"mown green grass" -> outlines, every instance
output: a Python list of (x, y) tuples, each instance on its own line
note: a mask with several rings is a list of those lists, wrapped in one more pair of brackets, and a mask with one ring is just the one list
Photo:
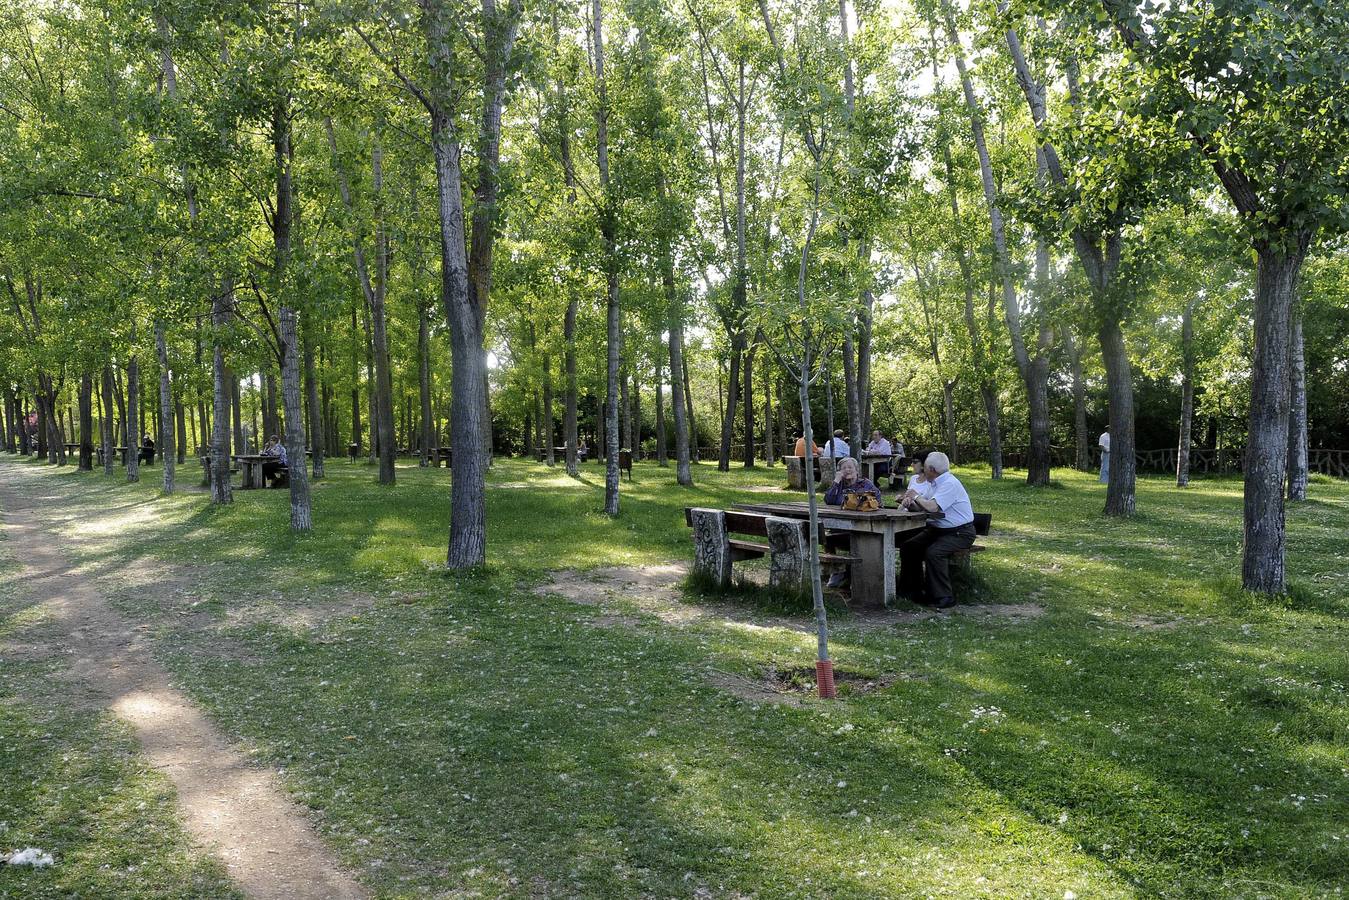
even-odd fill
[(39, 656), (34, 647), (57, 634), (55, 626), (17, 581), (19, 568), (0, 541), (0, 853), (35, 846), (54, 855), (54, 865), (41, 868), (0, 866), (0, 898), (140, 897), (147, 898), (238, 897), (221, 867), (194, 849), (179, 826), (170, 782), (147, 765), (129, 728), (82, 700), (88, 693), (68, 679), (69, 659)]
[[(834, 620), (833, 651), (843, 670), (900, 677), (880, 690), (798, 708), (744, 702), (710, 684), (709, 668), (758, 678), (770, 667), (809, 666), (814, 638), (792, 630), (704, 618), (682, 629), (647, 616), (634, 626), (604, 619), (598, 610), (531, 593), (550, 569), (653, 564), (692, 555), (681, 508), (765, 498), (744, 488), (783, 481), (782, 469), (720, 474), (700, 465), (695, 489), (675, 487), (671, 472), (640, 463), (616, 521), (601, 515), (602, 470), (588, 463), (579, 482), (537, 464), (499, 460), (489, 479), (489, 570), (459, 577), (441, 573), (448, 523), (449, 473), (400, 466), (395, 489), (377, 487), (368, 466), (337, 461), (315, 493), (315, 533), (290, 535), (285, 491), (239, 492), (232, 507), (212, 510), (201, 493), (158, 498), (156, 468), (139, 487), (73, 471), (44, 473), (61, 497), (48, 511), (71, 552), (110, 571), (150, 558), (189, 567), (193, 583), (169, 591), (131, 585), (117, 596), (120, 609), (154, 628), (158, 656), (219, 724), (278, 769), (298, 800), (312, 807), (336, 851), (383, 897), (477, 890), (487, 895), (1030, 896), (1322, 896), (1342, 890), (1349, 867), (1349, 664), (1343, 651), (1349, 630), (1349, 485), (1313, 484), (1313, 500), (1289, 509), (1291, 597), (1280, 602), (1250, 598), (1232, 586), (1240, 552), (1240, 482), (1214, 478), (1179, 492), (1161, 478), (1139, 482), (1139, 515), (1126, 523), (1101, 518), (1102, 489), (1091, 476), (1059, 470), (1057, 488), (1035, 490), (972, 467), (961, 471), (978, 507), (995, 515), (971, 601), (1043, 607), (1038, 619), (951, 616), (875, 630), (844, 616)], [(313, 610), (329, 604), (334, 615), (316, 624)]]

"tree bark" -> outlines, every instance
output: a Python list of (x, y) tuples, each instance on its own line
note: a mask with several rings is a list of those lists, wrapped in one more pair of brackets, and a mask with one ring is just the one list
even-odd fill
[(654, 406), (656, 451), (657, 465), (663, 468), (668, 466), (664, 392), (663, 391), (663, 370), (662, 361), (657, 350), (655, 369), (655, 399)]
[(1307, 499), (1308, 479), (1308, 429), (1306, 373), (1302, 317), (1298, 299), (1294, 296), (1291, 313), (1289, 365), (1290, 369), (1290, 401), (1287, 470), (1287, 498), (1291, 501), (1302, 501)]
[(311, 466), (313, 480), (319, 480), (325, 477), (326, 438), (319, 382), (316, 372), (313, 327), (313, 318), (306, 314), (301, 319), (304, 375), (309, 443), (312, 454)]
[[(453, 569), (481, 566), (486, 560), (485, 472), (484, 448), (490, 448), (490, 421), (487, 417), (486, 358), (483, 348), (483, 322), (489, 297), (493, 218), (496, 198), (501, 120), (506, 71), (520, 16), (519, 3), (513, 2), (504, 20), (489, 0), (484, 5), (486, 64), (484, 71), (482, 121), (477, 159), (478, 183), (474, 206), (472, 259), (466, 256), (462, 186), (461, 147), (453, 115), (455, 107), (454, 85), (445, 78), (419, 97), (430, 112), (432, 147), (437, 177), (442, 267), (442, 298), (451, 338), (451, 416), (456, 440), (451, 483), (451, 520), (446, 565)], [(432, 68), (436, 71), (456, 72), (454, 24), (444, 10), (424, 2), (422, 16)]]
[(731, 336), (731, 352), (726, 389), (726, 404), (724, 408), (718, 462), (718, 471), (729, 471), (729, 467), (740, 385), (740, 369), (745, 339), (742, 330), (735, 330)]
[(113, 375), (112, 364), (107, 364), (103, 369), (101, 381), (101, 396), (105, 414), (101, 426), (101, 433), (103, 448), (103, 468), (105, 476), (110, 476), (114, 474), (115, 459), (115, 440), (113, 414)]
[(427, 307), (419, 298), (417, 302), (418, 320), (419, 399), (420, 403), (420, 451), (419, 458), (421, 467), (428, 467), (431, 461), (432, 447), (431, 391), (429, 320)]
[(1258, 266), (1254, 311), (1255, 324), (1250, 406), (1245, 464), (1243, 582), (1245, 590), (1278, 595), (1286, 590), (1286, 547), (1283, 481), (1286, 473), (1289, 426), (1290, 345), (1291, 323), (1296, 284), (1311, 234), (1294, 234), (1288, 244), (1264, 243), (1257, 246)]
[(615, 517), (619, 512), (619, 427), (621, 328), (621, 313), (619, 289), (619, 264), (616, 237), (616, 208), (610, 192), (608, 132), (609, 111), (605, 68), (601, 5), (600, 0), (592, 0), (592, 19), (596, 90), (597, 160), (603, 207), (600, 214), (600, 223), (605, 255), (607, 328), (606, 483), (604, 512)]
[(690, 451), (692, 461), (700, 461), (694, 403), (692, 395), (687, 355), (682, 352), (682, 319), (681, 317), (679, 328), (681, 351), (681, 363), (684, 399), (686, 406)]
[(226, 366), (224, 356), (224, 333), (229, 326), (232, 313), (233, 282), (227, 277), (222, 279), (220, 288), (213, 300), (212, 320), (213, 372), (213, 430), (210, 448), (211, 464), (211, 499), (213, 504), (232, 503), (231, 465), (230, 452), (231, 386), (236, 381)]
[(181, 465), (186, 462), (187, 442), (188, 444), (185, 407), (181, 397), (176, 397), (174, 404), (174, 416), (176, 440), (176, 462)]
[(175, 468), (177, 459), (172, 387), (164, 326), (163, 322), (155, 322), (155, 338), (159, 369), (159, 450), (163, 472), (163, 490), (167, 495), (175, 492)]
[(543, 402), (542, 427), (544, 442), (545, 461), (548, 467), (554, 467), (556, 463), (555, 454), (553, 392), (550, 354), (545, 353), (542, 360), (543, 370)]
[(753, 398), (753, 359), (756, 347), (752, 345), (747, 348), (743, 362), (744, 387), (742, 395), (744, 399), (743, 405), (744, 415), (744, 451), (743, 456), (745, 468), (753, 468), (756, 464), (754, 432), (755, 428), (755, 410)]
[(1091, 457), (1087, 427), (1086, 388), (1082, 360), (1083, 348), (1074, 335), (1072, 328), (1064, 328), (1064, 344), (1068, 353), (1074, 405), (1074, 435), (1075, 441), (1074, 468), (1080, 471), (1088, 471), (1091, 467)]
[(351, 351), (350, 356), (349, 375), (351, 383), (351, 409), (352, 415), (351, 438), (350, 443), (356, 445), (356, 452), (359, 456), (363, 439), (363, 431), (360, 412), (361, 405), (360, 400), (359, 369), (357, 344), (358, 338), (357, 303), (354, 297), (351, 307), (350, 329)]
[(691, 406), (687, 405), (686, 367), (683, 351), (683, 305), (678, 295), (674, 277), (672, 258), (667, 245), (662, 256), (662, 278), (667, 305), (668, 346), (670, 366), (671, 400), (674, 423), (676, 478), (678, 485), (692, 486), (690, 460)]
[(78, 466), (80, 471), (92, 471), (93, 451), (93, 429), (92, 406), (93, 380), (90, 373), (84, 372), (81, 377), (78, 395), (78, 402), (80, 421), (79, 433), (80, 437), (80, 444)]
[(1192, 316), (1196, 300), (1192, 299), (1186, 305), (1182, 314), (1182, 363), (1181, 404), (1177, 458), (1176, 483), (1179, 488), (1189, 484), (1189, 464), (1194, 395), (1193, 386), (1194, 367), (1193, 330)]
[(773, 435), (774, 427), (774, 418), (772, 400), (776, 378), (765, 373), (761, 378), (764, 390), (764, 448), (766, 464), (770, 467), (774, 466), (776, 459)]
[[(137, 482), (139, 478), (139, 454), (142, 430), (140, 395), (140, 376), (138, 355), (133, 350), (128, 359), (127, 370), (127, 403), (129, 419), (127, 425), (127, 464), (126, 477), (128, 482)], [(133, 325), (132, 341), (135, 342), (135, 329)]]

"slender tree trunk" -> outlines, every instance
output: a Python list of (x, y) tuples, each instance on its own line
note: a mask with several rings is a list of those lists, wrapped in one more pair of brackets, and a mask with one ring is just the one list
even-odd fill
[(655, 369), (655, 399), (654, 406), (656, 450), (657, 463), (661, 468), (668, 467), (668, 460), (665, 413), (665, 404), (663, 386), (663, 368), (662, 361), (657, 350)]
[(1182, 365), (1181, 404), (1177, 458), (1176, 483), (1179, 488), (1189, 484), (1189, 461), (1191, 445), (1191, 430), (1193, 414), (1193, 382), (1194, 368), (1193, 325), (1192, 318), (1195, 302), (1192, 298), (1185, 306), (1182, 316)]
[(163, 474), (163, 491), (171, 495), (175, 490), (175, 468), (177, 457), (172, 388), (164, 325), (162, 322), (155, 322), (155, 338), (159, 369), (159, 449)]
[(542, 421), (546, 464), (551, 468), (556, 465), (554, 430), (553, 387), (550, 355), (545, 353), (542, 360), (543, 370), (543, 410)]
[(312, 317), (306, 313), (301, 320), (304, 374), (309, 442), (312, 453), (312, 477), (315, 481), (323, 479), (326, 473), (325, 459), (327, 446), (319, 380), (316, 373), (314, 341), (314, 325)]
[(728, 376), (726, 386), (726, 404), (723, 411), (721, 438), (718, 461), (718, 471), (729, 471), (729, 467), (737, 407), (739, 399), (740, 371), (745, 340), (742, 330), (731, 334), (731, 352)]
[(1087, 429), (1086, 388), (1082, 360), (1083, 348), (1074, 335), (1072, 328), (1064, 328), (1064, 344), (1068, 353), (1074, 405), (1075, 468), (1080, 471), (1088, 471), (1091, 467), (1089, 437)]
[(1131, 368), (1121, 326), (1116, 320), (1102, 323), (1098, 331), (1106, 373), (1110, 409), (1111, 457), (1105, 514), (1115, 516), (1131, 516), (1135, 510), (1136, 453), (1134, 435), (1134, 416)]
[(850, 323), (845, 327), (842, 344), (845, 404), (848, 426), (849, 441), (854, 453), (859, 453), (864, 444), (861, 439), (861, 419), (855, 357), (855, 344)]
[(263, 419), (262, 431), (268, 440), (273, 436), (280, 438), (280, 421), (278, 413), (276, 375), (271, 371), (269, 366), (263, 377), (263, 383), (265, 390), (262, 415)]
[(241, 388), (241, 379), (231, 370), (230, 375), (230, 382), (234, 454), (247, 454), (249, 449), (245, 440)]
[(129, 446), (130, 442), (127, 437), (128, 429), (127, 408), (124, 384), (122, 379), (120, 367), (115, 367), (114, 372), (114, 381), (116, 392), (116, 398), (119, 416), (118, 421), (118, 433), (115, 437), (124, 446)]
[(79, 432), (80, 436), (80, 444), (78, 466), (80, 471), (92, 471), (93, 461), (93, 433), (92, 404), (93, 380), (90, 373), (86, 372), (81, 377), (78, 396), (78, 401), (80, 420)]
[(174, 417), (176, 437), (176, 463), (185, 465), (188, 443), (185, 407), (181, 397), (176, 397), (174, 405)]
[(984, 132), (983, 114), (969, 73), (949, 0), (943, 0), (943, 11), (948, 39), (956, 54), (956, 61), (980, 166), (982, 186), (989, 214), (995, 253), (995, 267), (1002, 285), (1003, 305), (1014, 357), (1027, 392), (1031, 453), (1028, 462), (1027, 484), (1042, 485), (1049, 483), (1047, 385), (1033, 365), (1022, 334), (1020, 307), (1005, 235), (1005, 226)]
[[(142, 429), (140, 391), (140, 376), (138, 355), (133, 351), (128, 359), (127, 370), (127, 402), (129, 419), (127, 425), (127, 465), (126, 476), (128, 482), (137, 482), (139, 478), (139, 454)], [(132, 341), (135, 342), (135, 330), (133, 326)]]
[(231, 278), (222, 278), (221, 288), (213, 300), (212, 324), (213, 366), (213, 432), (210, 446), (211, 466), (211, 498), (213, 504), (232, 503), (230, 437), (231, 407), (233, 388), (237, 386), (237, 381), (226, 367), (224, 355), (224, 332), (229, 327), (232, 313), (234, 287)]
[(761, 378), (764, 388), (764, 449), (766, 462), (769, 467), (774, 466), (776, 460), (773, 436), (774, 426), (774, 419), (772, 399), (776, 378), (770, 377), (766, 373)]
[(743, 375), (744, 379), (743, 394), (743, 401), (744, 448), (743, 459), (745, 468), (753, 468), (756, 464), (755, 441), (754, 435), (755, 429), (755, 408), (753, 398), (753, 362), (756, 346), (752, 345), (747, 348), (743, 362)]
[(605, 76), (605, 62), (601, 6), (600, 0), (592, 0), (592, 19), (596, 90), (597, 158), (603, 206), (600, 217), (601, 233), (604, 247), (607, 284), (607, 329), (606, 486), (604, 512), (615, 517), (619, 512), (619, 426), (621, 330), (621, 312), (619, 288), (619, 265), (616, 235), (616, 208), (610, 193), (608, 131), (609, 106)]
[(101, 435), (103, 450), (103, 469), (105, 477), (114, 475), (115, 444), (113, 413), (113, 381), (112, 366), (108, 363), (103, 370), (101, 380), (101, 396), (104, 413), (101, 425)]
[(349, 374), (351, 385), (351, 409), (352, 415), (351, 438), (350, 443), (355, 444), (359, 455), (363, 441), (363, 432), (360, 413), (361, 405), (357, 343), (358, 339), (357, 322), (357, 303), (354, 298), (351, 307), (350, 330), (351, 351), (350, 356)]
[(430, 348), (428, 310), (419, 297), (417, 301), (418, 319), (418, 352), (419, 374), (420, 428), (420, 451), (419, 458), (421, 467), (428, 467), (431, 461), (432, 447)]
[[(698, 446), (698, 437), (687, 355), (682, 352), (682, 318), (678, 327), (680, 339), (682, 378), (687, 417), (690, 452), (692, 461), (700, 461), (701, 455)], [(687, 483), (692, 484), (691, 480)]]
[(1252, 365), (1251, 397), (1245, 465), (1244, 534), (1242, 572), (1245, 590), (1276, 595), (1286, 590), (1286, 544), (1283, 482), (1286, 474), (1289, 425), (1290, 348), (1291, 324), (1297, 280), (1311, 235), (1299, 233), (1289, 238), (1289, 245), (1267, 244), (1257, 246), (1258, 264), (1255, 303), (1255, 341)]
[(687, 405), (687, 371), (683, 351), (683, 307), (678, 295), (674, 278), (672, 259), (667, 245), (662, 256), (662, 278), (667, 305), (667, 324), (670, 367), (671, 399), (674, 423), (676, 473), (677, 483), (683, 486), (692, 486), (692, 480), (690, 463), (691, 405)]
[(382, 147), (377, 138), (372, 149), (372, 169), (375, 211), (375, 277), (372, 296), (371, 314), (377, 397), (376, 404), (379, 445), (379, 484), (391, 485), (395, 483), (395, 458), (397, 443), (394, 433), (392, 390), (392, 375), (389, 357), (385, 303), (388, 284), (389, 260), (389, 240), (385, 221), (383, 195)]
[(1305, 358), (1301, 309), (1295, 295), (1291, 315), (1289, 364), (1290, 372), (1290, 401), (1287, 470), (1287, 498), (1291, 501), (1302, 501), (1307, 499), (1308, 478), (1308, 426)]

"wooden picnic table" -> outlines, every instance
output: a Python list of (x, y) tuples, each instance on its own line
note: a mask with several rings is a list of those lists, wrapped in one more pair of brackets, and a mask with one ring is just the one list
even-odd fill
[[(896, 457), (886, 454), (876, 454), (863, 452), (857, 460), (864, 476), (874, 484), (877, 483), (875, 471), (877, 466), (883, 463), (892, 463)], [(895, 471), (893, 465), (889, 471)]]
[(239, 465), (241, 473), (241, 489), (260, 489), (265, 487), (265, 481), (262, 468), (267, 461), (275, 461), (278, 458), (256, 454), (244, 454), (231, 456)]
[[(850, 555), (857, 558), (851, 574), (851, 597), (859, 606), (883, 607), (896, 602), (896, 534), (925, 528), (927, 513), (893, 508), (884, 508), (870, 512), (848, 511), (819, 503), (818, 513), (821, 526), (828, 530), (846, 532), (850, 540)], [(788, 518), (809, 519), (808, 502), (769, 502), (765, 503), (736, 503), (734, 508)]]

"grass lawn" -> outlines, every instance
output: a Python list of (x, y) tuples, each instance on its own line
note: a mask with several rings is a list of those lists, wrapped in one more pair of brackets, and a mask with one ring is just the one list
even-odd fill
[[(315, 490), (315, 532), (292, 537), (285, 491), (236, 492), (233, 506), (212, 510), (201, 492), (160, 499), (157, 467), (138, 485), (69, 470), (43, 472), (59, 497), (46, 511), (66, 550), (100, 573), (121, 573), (114, 602), (153, 634), (157, 658), (243, 749), (277, 770), (342, 860), (379, 896), (627, 896), (893, 897), (1336, 896), (1349, 881), (1349, 484), (1313, 482), (1310, 501), (1289, 509), (1291, 598), (1256, 601), (1238, 590), (1242, 484), (1234, 479), (1200, 480), (1182, 492), (1160, 478), (1139, 481), (1137, 517), (1124, 523), (1100, 517), (1104, 489), (1089, 475), (1057, 470), (1058, 486), (1036, 490), (972, 467), (957, 471), (994, 526), (967, 601), (1039, 606), (1039, 617), (947, 616), (877, 628), (841, 615), (832, 623), (836, 666), (885, 684), (832, 703), (751, 703), (714, 686), (709, 670), (761, 679), (766, 671), (811, 665), (815, 639), (796, 630), (708, 615), (676, 627), (632, 605), (621, 614), (531, 592), (552, 569), (647, 565), (692, 557), (682, 507), (760, 498), (747, 487), (786, 481), (783, 470), (695, 470), (698, 487), (678, 489), (672, 471), (638, 463), (617, 521), (602, 516), (603, 470), (587, 463), (578, 482), (534, 462), (498, 461), (489, 478), (489, 571), (444, 575), (449, 473), (401, 466), (396, 489), (375, 486), (373, 469), (341, 460)], [(18, 665), (6, 658), (0, 687), (0, 849), (35, 844), (58, 853), (58, 866), (38, 872), (0, 870), (0, 895), (171, 896), (225, 895), (215, 868), (183, 845), (159, 779), (143, 770), (123, 730), (94, 712), (63, 709), (51, 663)], [(0, 643), (42, 627), (11, 578), (0, 589)], [(102, 876), (99, 861), (124, 871), (131, 854), (168, 879), (163, 887)]]

